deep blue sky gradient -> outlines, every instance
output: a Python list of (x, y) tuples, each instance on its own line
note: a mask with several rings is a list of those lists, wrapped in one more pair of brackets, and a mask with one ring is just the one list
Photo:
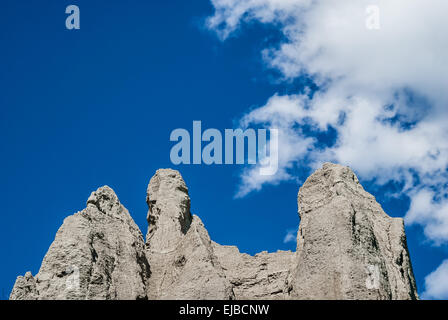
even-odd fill
[[(189, 188), (192, 201), (192, 212), (201, 216), (214, 242), (237, 245), (241, 251), (253, 254), (263, 250), (295, 250), (295, 243), (282, 243), (287, 230), (297, 228), (299, 222), (296, 201), (299, 184), (295, 182), (267, 187), (242, 199), (234, 199), (242, 166), (171, 165), (169, 155), (171, 130), (181, 127), (191, 131), (193, 120), (201, 120), (204, 128), (233, 128), (235, 121), (251, 108), (262, 105), (275, 93), (292, 93), (301, 90), (302, 79), (292, 83), (279, 82), (275, 72), (265, 68), (259, 51), (281, 37), (274, 29), (256, 24), (246, 28), (234, 37), (222, 43), (203, 26), (205, 17), (213, 13), (209, 0), (186, 1), (94, 0), (61, 1), (45, 0), (35, 1), (3, 0), (0, 4), (0, 148), (0, 199), (2, 208), (0, 230), (0, 298), (7, 298), (17, 276), (29, 270), (37, 274), (41, 261), (65, 217), (83, 209), (90, 193), (103, 185), (111, 185), (145, 235), (147, 229), (145, 193), (150, 178), (158, 168), (172, 167), (180, 170)], [(420, 227), (407, 228), (408, 242), (420, 293), (423, 289), (424, 276), (437, 267), (446, 255), (446, 249), (425, 243)], [(403, 216), (409, 204), (407, 199), (390, 199), (385, 195), (396, 187), (392, 185), (377, 189), (372, 182), (362, 181), (368, 191), (374, 194), (391, 216)], [(81, 8), (81, 30), (70, 31), (65, 28), (65, 7), (74, 3)], [(301, 180), (310, 173), (298, 168), (297, 175)], [(323, 143), (328, 143), (333, 137), (321, 137)]]

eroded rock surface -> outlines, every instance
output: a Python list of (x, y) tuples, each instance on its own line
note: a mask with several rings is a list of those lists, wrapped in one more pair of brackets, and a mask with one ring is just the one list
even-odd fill
[(32, 276), (31, 272), (26, 272), (25, 276), (19, 276), (17, 279), (13, 289), (10, 295), (10, 300), (38, 300), (38, 293), (36, 285), (36, 279)]
[(66, 218), (43, 261), (38, 273), (34, 278), (29, 272), (18, 278), (9, 299), (310, 299), (418, 299), (402, 218), (390, 218), (371, 195), (363, 189), (353, 171), (346, 167), (327, 163), (308, 178), (299, 191), (298, 204), (301, 221), (297, 237), (297, 252), (283, 251), (272, 253), (262, 252), (254, 256), (239, 252), (237, 247), (220, 245), (212, 241), (201, 220), (190, 212), (190, 200), (186, 184), (178, 171), (167, 169), (158, 170), (150, 181), (147, 192), (148, 215), (148, 230), (145, 244), (140, 231), (113, 191), (107, 186), (92, 193), (84, 210)]
[(153, 299), (230, 299), (234, 298), (232, 287), (215, 255), (210, 238), (201, 220), (196, 216), (190, 214), (190, 200), (187, 187), (179, 172), (169, 169), (160, 169), (149, 183), (147, 194), (147, 201), (149, 208), (147, 219), (149, 224), (147, 239), (147, 257), (151, 267), (152, 275), (148, 283), (148, 296)]
[(311, 175), (300, 189), (298, 197), (299, 213), (301, 219), (297, 239), (297, 257), (289, 278), (288, 290), (290, 298), (297, 299), (416, 299), (417, 295), (415, 282), (409, 257), (404, 229), (403, 219), (389, 217), (371, 195), (364, 190), (353, 171), (344, 166), (328, 163)]
[(286, 280), (289, 273), (289, 269), (293, 261), (295, 255), (290, 251), (279, 251), (272, 253), (264, 251), (253, 256), (244, 253), (240, 253), (236, 246), (223, 246), (213, 242), (215, 252), (228, 280), (232, 284), (236, 299), (285, 299), (284, 293)]
[(111, 188), (105, 186), (92, 193), (87, 202), (87, 208), (65, 219), (47, 253), (44, 258), (38, 274), (34, 277), (30, 273), (18, 278), (9, 299), (72, 299), (146, 299), (146, 280), (150, 275), (149, 265), (146, 259), (142, 234)]

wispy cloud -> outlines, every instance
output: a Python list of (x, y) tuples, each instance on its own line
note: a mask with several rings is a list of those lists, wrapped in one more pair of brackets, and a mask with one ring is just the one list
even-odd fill
[(448, 260), (445, 260), (435, 271), (428, 275), (425, 279), (425, 285), (426, 289), (421, 298), (424, 299), (448, 299)]
[(287, 244), (285, 243), (296, 242), (297, 240), (297, 228), (295, 229), (291, 229), (287, 230), (286, 234), (283, 240), (283, 243)]

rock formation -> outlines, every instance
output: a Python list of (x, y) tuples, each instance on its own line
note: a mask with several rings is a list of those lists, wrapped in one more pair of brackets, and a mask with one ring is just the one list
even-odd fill
[(226, 278), (223, 270), (215, 255), (210, 238), (201, 220), (196, 216), (190, 214), (190, 199), (188, 195), (188, 190), (179, 172), (168, 169), (158, 170), (150, 182), (147, 191), (147, 201), (149, 208), (147, 219), (149, 223), (147, 237), (147, 248), (146, 252), (151, 268), (153, 276), (150, 277), (148, 284), (148, 296), (153, 299), (230, 299), (234, 298), (231, 284)]
[(355, 175), (349, 168), (328, 163), (308, 178), (299, 191), (298, 202), (301, 221), (297, 238), (297, 252), (283, 251), (272, 253), (263, 252), (252, 256), (239, 252), (237, 247), (219, 245), (211, 240), (201, 220), (190, 212), (190, 200), (187, 187), (179, 172), (169, 169), (158, 170), (149, 183), (147, 192), (148, 216), (148, 231), (145, 244), (140, 231), (113, 191), (108, 187), (99, 188), (87, 201), (87, 208), (65, 219), (43, 261), (38, 274), (34, 277), (29, 273), (17, 279), (9, 299), (246, 299), (418, 299), (402, 219), (389, 217), (371, 195), (364, 191)]
[(146, 299), (146, 282), (150, 275), (150, 268), (145, 255), (145, 246), (141, 232), (127, 211), (120, 203), (117, 197), (111, 188), (105, 186), (92, 193), (87, 202), (87, 208), (65, 219), (47, 253), (44, 258), (38, 274), (34, 277), (30, 273), (18, 278), (9, 299), (37, 299), (41, 300), (52, 299)]
[(264, 251), (253, 256), (239, 252), (237, 246), (224, 246), (214, 243), (214, 251), (224, 270), (225, 275), (232, 285), (236, 299), (244, 300), (259, 299), (285, 299), (284, 293), (286, 280), (289, 273), (289, 268), (292, 264), (294, 255), (291, 251), (279, 251), (272, 253)]
[(364, 190), (354, 173), (347, 167), (326, 163), (323, 167), (310, 176), (300, 189), (298, 197), (299, 213), (301, 219), (297, 239), (297, 257), (290, 273), (288, 288), (289, 296), (294, 299), (417, 299), (416, 287), (406, 242), (403, 219), (389, 217), (371, 195)]

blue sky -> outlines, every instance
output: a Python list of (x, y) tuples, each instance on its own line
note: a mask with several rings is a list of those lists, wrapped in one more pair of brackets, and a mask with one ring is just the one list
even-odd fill
[[(180, 171), (189, 187), (193, 212), (202, 218), (214, 242), (238, 245), (242, 252), (254, 253), (264, 250), (295, 250), (295, 243), (282, 241), (288, 230), (297, 228), (299, 223), (296, 199), (300, 183), (312, 171), (309, 165), (301, 165), (305, 160), (284, 164), (293, 179), (263, 183), (260, 191), (251, 191), (244, 197), (235, 200), (236, 191), (241, 187), (242, 166), (171, 165), (169, 154), (173, 145), (168, 138), (174, 128), (192, 129), (192, 120), (201, 120), (203, 128), (232, 129), (248, 112), (261, 108), (273, 95), (288, 96), (301, 92), (316, 79), (306, 74), (285, 78), (285, 72), (266, 63), (262, 51), (284, 41), (285, 35), (277, 23), (250, 22), (243, 28), (230, 28), (231, 37), (220, 37), (206, 25), (207, 18), (214, 14), (214, 6), (208, 0), (194, 1), (23, 1), (3, 0), (0, 6), (1, 35), (0, 66), (0, 142), (2, 153), (0, 160), (0, 200), (2, 204), (0, 235), (0, 291), (2, 300), (7, 298), (17, 276), (29, 270), (36, 274), (45, 254), (64, 218), (84, 208), (89, 193), (104, 185), (111, 185), (145, 235), (147, 228), (145, 194), (148, 181), (158, 168), (172, 167)], [(423, 232), (424, 224), (407, 225), (408, 242), (419, 291), (424, 291), (424, 278), (437, 268), (448, 255), (443, 241), (437, 245)], [(379, 178), (361, 167), (361, 181), (369, 192), (373, 193), (389, 215), (404, 217), (409, 210), (410, 196), (401, 192), (404, 182), (399, 179), (378, 183)], [(329, 128), (302, 133), (316, 139), (314, 147), (318, 149), (333, 145), (336, 133)], [(65, 27), (65, 7), (70, 4), (79, 5), (81, 12), (81, 29), (68, 31)], [(357, 170), (356, 162), (348, 158), (344, 164), (353, 164)], [(257, 118), (250, 119), (257, 125)]]

